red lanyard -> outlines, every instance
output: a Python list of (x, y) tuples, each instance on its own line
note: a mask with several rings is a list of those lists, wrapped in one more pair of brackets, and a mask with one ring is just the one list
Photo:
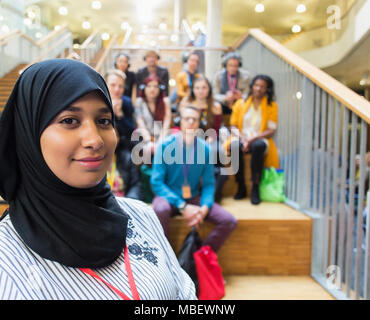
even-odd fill
[(237, 79), (236, 76), (232, 77), (230, 76), (232, 75), (227, 74), (228, 80), (229, 90), (234, 91), (236, 88)]
[[(140, 300), (140, 297), (137, 290), (132, 272), (131, 267), (129, 260), (129, 256), (128, 252), (127, 245), (125, 246), (124, 255), (124, 260), (128, 276), (128, 279), (132, 294), (134, 300)], [(124, 300), (131, 300), (128, 296), (123, 293), (103, 279), (93, 271), (91, 269), (85, 268), (80, 268), (81, 271), (101, 281)]]

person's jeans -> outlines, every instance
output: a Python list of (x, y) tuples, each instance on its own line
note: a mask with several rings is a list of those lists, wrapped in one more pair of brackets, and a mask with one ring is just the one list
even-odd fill
[[(237, 222), (236, 218), (222, 207), (216, 203), (214, 203), (204, 220), (210, 222), (215, 225), (215, 226), (203, 242), (203, 245), (208, 245), (216, 252), (219, 250), (234, 229), (236, 228)], [(154, 211), (155, 211), (160, 221), (167, 239), (169, 239), (169, 228), (170, 218), (181, 213), (163, 197), (155, 196), (152, 203)], [(200, 196), (197, 196), (187, 201), (188, 204), (200, 205)]]

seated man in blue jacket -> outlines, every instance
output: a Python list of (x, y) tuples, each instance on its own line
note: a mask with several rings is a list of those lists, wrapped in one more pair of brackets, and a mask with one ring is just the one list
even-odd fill
[(214, 165), (210, 155), (210, 150), (205, 140), (196, 136), (200, 123), (200, 110), (192, 106), (187, 106), (181, 109), (180, 132), (166, 138), (158, 147), (154, 155), (154, 160), (151, 178), (151, 184), (155, 197), (153, 201), (153, 208), (161, 223), (167, 238), (169, 238), (169, 219), (176, 214), (182, 214), (189, 227), (198, 226), (205, 220), (215, 224), (215, 228), (210, 233), (204, 241), (202, 245), (209, 245), (216, 253), (231, 233), (235, 229), (237, 221), (233, 215), (214, 202), (215, 181), (214, 176)]

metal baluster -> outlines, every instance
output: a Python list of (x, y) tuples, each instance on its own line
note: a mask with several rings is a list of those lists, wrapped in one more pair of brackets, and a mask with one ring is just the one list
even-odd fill
[(333, 175), (332, 186), (332, 202), (333, 200), (332, 209), (332, 217), (331, 236), (330, 265), (336, 265), (337, 261), (337, 241), (338, 233), (337, 231), (338, 227), (338, 203), (339, 199), (338, 195), (339, 185), (339, 179), (338, 172), (339, 170), (338, 165), (339, 159), (340, 137), (340, 120), (341, 106), (339, 102), (335, 100), (335, 113), (334, 148)]
[(360, 158), (359, 175), (358, 198), (357, 222), (356, 241), (356, 252), (355, 275), (355, 299), (359, 299), (361, 286), (360, 287), (361, 277), (361, 273), (363, 269), (362, 260), (363, 225), (363, 213), (365, 197), (365, 186), (366, 168), (367, 166), (365, 156), (366, 156), (367, 134), (367, 123), (363, 120), (361, 120), (361, 127), (360, 150)]
[(318, 155), (319, 145), (319, 135), (320, 131), (319, 127), (320, 121), (321, 93), (322, 89), (316, 86), (315, 91), (315, 102), (314, 111), (315, 117), (314, 132), (314, 137), (313, 158), (314, 156), (313, 165), (313, 185), (312, 190), (313, 202), (312, 207), (315, 212), (317, 211), (318, 197), (318, 192), (317, 194), (318, 186), (318, 159), (319, 153)]
[[(366, 218), (366, 229), (365, 233), (366, 237), (365, 248), (365, 257), (364, 276), (364, 299), (368, 300), (369, 298), (370, 300), (370, 217), (370, 190), (368, 190), (367, 193), (367, 197)], [(369, 180), (370, 178), (370, 173), (369, 175)]]
[(346, 254), (346, 264), (345, 269), (346, 277), (345, 275), (346, 287), (346, 293), (350, 298), (350, 293), (352, 286), (351, 276), (352, 274), (352, 268), (353, 260), (352, 262), (353, 252), (353, 228), (354, 208), (355, 186), (355, 160), (356, 154), (357, 132), (357, 116), (352, 112), (351, 133), (351, 141), (350, 156), (349, 167), (350, 171), (349, 184), (349, 206), (347, 214), (348, 214), (347, 231)]
[(348, 134), (349, 110), (345, 107), (343, 107), (342, 137), (342, 142), (341, 165), (341, 172), (340, 195), (339, 222), (339, 226), (338, 255), (338, 264), (342, 272), (344, 269), (344, 243), (345, 235), (346, 211), (345, 207), (346, 199), (345, 191), (346, 187), (347, 164), (348, 142)]

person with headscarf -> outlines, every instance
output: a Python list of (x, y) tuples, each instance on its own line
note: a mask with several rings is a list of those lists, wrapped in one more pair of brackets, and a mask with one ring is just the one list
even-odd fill
[(70, 59), (54, 59), (33, 64), (20, 75), (2, 113), (0, 120), (0, 194), (9, 204), (9, 210), (3, 214), (0, 224), (0, 299), (97, 300), (132, 299), (196, 299), (194, 284), (180, 266), (172, 249), (153, 210), (140, 201), (114, 197), (106, 180), (106, 172), (112, 160), (117, 141), (114, 129), (114, 114), (108, 89), (102, 77), (88, 65)]

